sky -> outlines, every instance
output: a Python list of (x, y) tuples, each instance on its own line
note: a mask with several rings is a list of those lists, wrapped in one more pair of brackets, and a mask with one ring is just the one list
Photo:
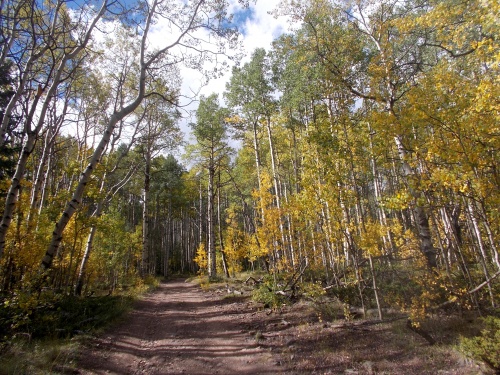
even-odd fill
[[(259, 0), (255, 3), (251, 0), (249, 9), (243, 10), (236, 0), (231, 0), (232, 5), (229, 10), (235, 15), (233, 21), (237, 24), (240, 31), (244, 49), (245, 57), (239, 62), (242, 64), (249, 61), (252, 53), (256, 48), (264, 48), (268, 51), (271, 47), (272, 41), (286, 31), (288, 26), (287, 21), (284, 17), (275, 18), (270, 14), (278, 5), (281, 0)], [(224, 91), (226, 82), (229, 80), (231, 72), (230, 70), (221, 78), (216, 80), (212, 80), (209, 85), (202, 90), (202, 94), (208, 95), (214, 92), (221, 93)], [(184, 86), (189, 86), (190, 82), (189, 77), (185, 77)]]
[[(241, 35), (240, 39), (243, 45), (245, 56), (239, 63), (241, 65), (249, 61), (252, 53), (256, 48), (262, 48), (269, 50), (273, 41), (288, 29), (288, 23), (285, 17), (276, 18), (270, 14), (278, 5), (281, 0), (250, 0), (250, 8), (244, 9), (239, 5), (237, 0), (230, 0), (229, 13), (234, 14), (233, 22), (237, 25)], [(194, 70), (185, 68), (181, 68), (182, 83), (181, 94), (191, 97), (193, 92), (198, 92), (203, 77), (200, 73)], [(206, 86), (202, 87), (200, 94), (207, 96), (213, 93), (219, 94), (221, 104), (223, 104), (222, 94), (231, 75), (231, 66), (222, 77), (217, 79), (212, 79)], [(181, 121), (181, 129), (185, 134), (186, 141), (194, 142), (190, 133), (189, 123), (195, 120), (188, 117)], [(197, 102), (192, 102), (185, 108), (192, 113), (197, 109)], [(185, 100), (185, 105), (189, 102)]]
[[(238, 27), (243, 48), (244, 56), (238, 63), (241, 65), (249, 61), (252, 53), (257, 48), (271, 49), (272, 41), (288, 30), (289, 23), (285, 17), (276, 18), (270, 13), (277, 8), (281, 0), (249, 0), (249, 8), (243, 8), (237, 0), (228, 0), (229, 4), (228, 14), (234, 14), (233, 23)], [(193, 93), (207, 96), (213, 93), (219, 94), (221, 106), (223, 103), (223, 94), (226, 84), (230, 79), (233, 62), (226, 60), (231, 64), (222, 76), (217, 79), (213, 79), (205, 86), (201, 86), (205, 79), (199, 71), (180, 66), (180, 75), (182, 80), (181, 97), (188, 97), (193, 98)], [(169, 38), (177, 38), (178, 32), (165, 24), (161, 24), (161, 17), (148, 34), (149, 49), (162, 48), (170, 42)], [(181, 130), (184, 134), (185, 142), (194, 143), (195, 141), (191, 134), (189, 123), (195, 121), (194, 115), (198, 105), (197, 100), (183, 99), (180, 103), (183, 109), (181, 112), (183, 116), (179, 123)], [(103, 42), (105, 33), (113, 33), (116, 24), (104, 22), (100, 26), (103, 33), (95, 33), (94, 38)]]

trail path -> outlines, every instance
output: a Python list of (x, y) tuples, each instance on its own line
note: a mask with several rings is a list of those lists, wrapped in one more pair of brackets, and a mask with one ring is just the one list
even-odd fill
[[(228, 296), (226, 288), (214, 285), (210, 291), (204, 291), (198, 286), (179, 279), (160, 284), (159, 289), (141, 299), (123, 321), (89, 343), (80, 356), (75, 374), (86, 375), (92, 374), (157, 375), (165, 374), (214, 375), (258, 375), (275, 374), (279, 375), (332, 374), (367, 375), (381, 374), (396, 375), (456, 375), (489, 374), (493, 373), (473, 363), (466, 363), (456, 351), (439, 346), (456, 343), (456, 322), (452, 319), (438, 318), (439, 329), (427, 328), (439, 342), (432, 347), (420, 336), (407, 329), (405, 319), (383, 322), (358, 320), (346, 321), (341, 317), (326, 322), (321, 313), (305, 301), (273, 311), (260, 309), (245, 296)], [(324, 310), (331, 305), (323, 305)]]
[(256, 314), (247, 302), (237, 301), (233, 298), (224, 299), (222, 294), (206, 293), (195, 285), (179, 279), (160, 284), (159, 289), (140, 300), (126, 319), (111, 331), (91, 343), (79, 360), (79, 374), (240, 374), (279, 374), (285, 372), (272, 348), (264, 345), (255, 338), (260, 334), (249, 330), (248, 319)]

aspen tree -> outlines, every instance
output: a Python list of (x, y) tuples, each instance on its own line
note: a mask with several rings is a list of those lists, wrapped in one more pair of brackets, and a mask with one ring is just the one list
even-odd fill
[[(83, 22), (77, 29), (75, 24), (70, 22), (62, 1), (55, 4), (55, 11), (50, 25), (43, 31), (48, 35), (42, 35), (54, 41), (43, 45), (43, 47), (39, 47), (40, 35), (31, 35), (32, 43), (37, 47), (30, 50), (32, 54), (28, 61), (21, 78), (20, 83), (15, 95), (11, 99), (4, 116), (1, 132), (5, 132), (4, 122), (8, 120), (13, 107), (25, 92), (27, 80), (31, 78), (32, 59), (37, 60), (41, 56), (49, 58), (49, 74), (43, 78), (34, 94), (29, 94), (30, 102), (23, 125), (23, 132), (26, 136), (22, 148), (7, 196), (0, 226), (0, 259), (5, 247), (5, 240), (13, 215), (28, 160), (34, 147), (37, 136), (43, 128), (46, 114), (53, 97), (57, 92), (61, 82), (71, 76), (75, 68), (74, 64), (78, 62), (81, 52), (85, 49), (98, 22), (106, 12), (108, 3), (104, 2), (98, 10), (85, 15), (91, 20)], [(73, 30), (78, 30), (78, 39), (73, 39), (70, 35)], [(53, 34), (61, 28), (64, 34), (60, 35)], [(33, 15), (31, 22), (41, 22)], [(4, 142), (4, 135), (0, 134), (1, 142)], [(35, 24), (32, 24), (33, 30), (37, 29)], [(46, 54), (55, 57), (51, 60)], [(34, 85), (33, 80), (28, 83)], [(38, 120), (34, 119), (36, 114)], [(32, 8), (35, 13), (36, 8)]]
[[(49, 269), (62, 239), (64, 229), (73, 215), (79, 208), (86, 186), (106, 147), (118, 123), (137, 109), (146, 97), (162, 94), (155, 91), (155, 85), (149, 80), (158, 76), (152, 72), (158, 69), (167, 69), (171, 65), (176, 65), (180, 58), (174, 54), (175, 46), (184, 45), (191, 45), (188, 51), (200, 57), (197, 64), (201, 64), (208, 55), (216, 55), (222, 52), (197, 47), (202, 43), (192, 34), (197, 30), (208, 29), (219, 43), (234, 43), (236, 39), (236, 31), (226, 27), (219, 21), (215, 27), (211, 22), (212, 18), (220, 18), (225, 12), (225, 3), (201, 0), (190, 3), (186, 6), (177, 3), (178, 9), (172, 8), (172, 4), (156, 0), (149, 4), (144, 3), (144, 19), (140, 28), (141, 34), (136, 38), (139, 52), (137, 79), (137, 91), (134, 97), (124, 99), (127, 101), (117, 101), (114, 109), (107, 122), (103, 135), (90, 159), (87, 167), (82, 173), (77, 186), (72, 196), (54, 229), (51, 242), (41, 263), (43, 269)], [(150, 51), (149, 39), (152, 26), (161, 13), (162, 18), (168, 20), (175, 33), (171, 40), (155, 50)], [(118, 95), (122, 92), (123, 87), (119, 87)], [(176, 15), (175, 10), (180, 11)]]
[[(221, 164), (222, 160), (231, 152), (227, 142), (227, 136), (228, 126), (226, 122), (228, 115), (227, 109), (220, 107), (216, 93), (206, 97), (202, 97), (196, 115), (196, 123), (191, 124), (192, 129), (197, 141), (197, 153), (204, 169), (208, 171), (207, 194), (207, 242), (208, 264), (208, 273), (209, 277), (215, 277), (217, 272), (216, 265), (216, 245), (215, 222), (216, 217), (215, 202), (216, 193), (217, 191), (218, 202), (221, 188), (220, 183), (216, 184), (216, 176), (220, 174)], [(222, 252), (224, 269), (227, 277), (228, 275), (227, 264), (222, 247), (221, 237), (219, 234), (219, 242)], [(218, 204), (217, 215), (220, 219), (220, 204)]]

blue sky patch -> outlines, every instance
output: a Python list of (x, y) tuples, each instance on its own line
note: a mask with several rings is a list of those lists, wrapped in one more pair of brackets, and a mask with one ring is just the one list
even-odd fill
[(251, 8), (247, 8), (234, 13), (233, 17), (232, 22), (233, 25), (238, 27), (238, 28), (243, 35), (245, 35), (245, 24), (248, 19), (253, 19), (255, 11)]

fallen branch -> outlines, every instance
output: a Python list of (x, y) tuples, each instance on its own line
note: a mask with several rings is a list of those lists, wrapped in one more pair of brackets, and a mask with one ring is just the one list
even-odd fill
[(493, 280), (500, 275), (500, 271), (497, 271), (494, 275), (489, 278), (489, 279), (482, 283), (472, 290), (467, 292), (467, 294), (472, 294), (478, 291), (488, 284)]
[(390, 323), (396, 321), (405, 319), (409, 319), (407, 315), (403, 315), (405, 316), (401, 316), (390, 318), (389, 318), (382, 320), (366, 320), (359, 322), (352, 322), (344, 323), (337, 325), (333, 325), (332, 328), (338, 328), (355, 329), (358, 327), (370, 326), (375, 325)]
[[(283, 295), (288, 297), (288, 298), (292, 298), (294, 296), (295, 290), (295, 286), (300, 279), (304, 273), (308, 266), (306, 263), (302, 269), (300, 269), (296, 270), (283, 289), (278, 291), (275, 291), (275, 294)], [(293, 293), (289, 296), (287, 294), (288, 292), (292, 292)]]
[(281, 290), (277, 290), (279, 291), (275, 291), (275, 294), (284, 296), (289, 297), (286, 292), (288, 291)]
[[(477, 286), (473, 289), (469, 291), (467, 291), (466, 295), (470, 295), (477, 292), (478, 291), (487, 285), (492, 281), (499, 276), (500, 276), (500, 271), (497, 271), (496, 273), (487, 280)], [(442, 303), (434, 307), (430, 308), (431, 311), (435, 311), (440, 309), (446, 306), (459, 302), (459, 298), (455, 298), (450, 300), (449, 300)]]
[(357, 329), (361, 329), (365, 326), (377, 325), (382, 324), (389, 323), (400, 320), (406, 319), (406, 327), (410, 330), (416, 333), (427, 341), (431, 346), (435, 344), (436, 340), (427, 332), (421, 328), (413, 324), (409, 316), (405, 314), (405, 315), (382, 320), (371, 320), (363, 321), (359, 323), (354, 323), (344, 324), (333, 326), (333, 328)]
[(263, 279), (262, 278), (258, 279), (255, 279), (255, 278), (251, 276), (246, 279), (245, 284), (248, 285), (249, 281), (252, 280), (253, 280), (254, 284), (257, 285), (262, 283), (263, 281)]
[(407, 320), (406, 327), (412, 331), (416, 333), (425, 339), (431, 346), (435, 344), (437, 342), (436, 341), (430, 334), (419, 327), (414, 325), (409, 317)]

